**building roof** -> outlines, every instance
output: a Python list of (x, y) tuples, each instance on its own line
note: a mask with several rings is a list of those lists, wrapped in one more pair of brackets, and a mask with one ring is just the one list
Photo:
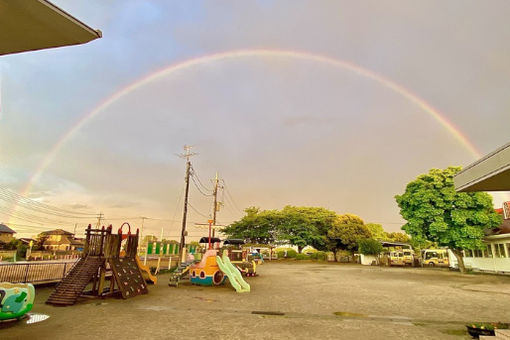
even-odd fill
[(6, 233), (15, 234), (16, 232), (4, 224), (2, 223), (0, 223), (0, 233)]
[(74, 235), (73, 233), (66, 231), (62, 229), (57, 229), (53, 230), (47, 231), (41, 233), (41, 235), (45, 236), (54, 235)]
[(71, 241), (71, 245), (83, 245), (85, 244), (85, 240), (84, 239), (74, 238), (69, 241)]
[(510, 237), (510, 219), (504, 219), (501, 225), (497, 228), (493, 229), (489, 229), (485, 231), (486, 235), (487, 236), (500, 235), (505, 234), (509, 234)]
[(466, 167), (454, 177), (455, 189), (460, 192), (487, 191), (510, 191), (510, 143), (503, 146)]
[(80, 44), (86, 43), (102, 36), (101, 31), (95, 30), (46, 0), (18, 0), (14, 1), (0, 1), (0, 42), (0, 55), (31, 51), (49, 48)]

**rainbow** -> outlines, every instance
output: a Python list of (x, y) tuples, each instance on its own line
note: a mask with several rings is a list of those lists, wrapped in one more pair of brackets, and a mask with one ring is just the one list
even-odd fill
[(53, 161), (60, 150), (74, 135), (78, 131), (116, 101), (153, 81), (178, 72), (194, 68), (195, 66), (229, 60), (243, 58), (263, 57), (268, 58), (284, 58), (311, 61), (350, 71), (362, 77), (372, 80), (402, 96), (417, 106), (441, 125), (447, 131), (476, 159), (480, 158), (481, 154), (462, 132), (440, 112), (421, 98), (402, 86), (372, 71), (347, 61), (327, 56), (301, 51), (270, 49), (247, 49), (228, 51), (194, 58), (175, 63), (139, 79), (129, 84), (105, 99), (80, 119), (62, 137), (52, 148), (38, 166), (22, 191), (22, 195), (27, 195), (34, 184), (45, 170)]

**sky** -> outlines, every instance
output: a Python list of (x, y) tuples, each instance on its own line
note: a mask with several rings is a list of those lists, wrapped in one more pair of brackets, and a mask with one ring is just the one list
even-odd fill
[[(218, 215), (218, 224), (227, 224), (242, 217), (244, 208), (279, 209), (286, 205), (322, 206), (340, 213), (355, 213), (368, 222), (381, 223), (387, 231), (398, 231), (403, 222), (393, 196), (403, 193), (408, 182), (432, 168), (469, 164), (477, 158), (450, 132), (415, 102), (369, 77), (310, 58), (296, 58), (280, 55), (257, 55), (207, 61), (156, 78), (113, 101), (68, 138), (42, 173), (39, 169), (56, 144), (86, 115), (120, 90), (160, 70), (191, 59), (238, 50), (294, 51), (331, 58), (377, 75), (399, 86), (436, 109), (470, 141), (483, 155), (508, 142), (510, 73), (510, 31), (506, 28), (510, 5), (507, 1), (494, 1), (489, 5), (479, 1), (265, 1), (152, 1), (144, 0), (100, 1), (52, 0), (58, 6), (102, 33), (104, 37), (87, 44), (4, 56), (0, 57), (1, 95), (0, 138), (0, 165), (1, 186), (41, 202), (73, 212), (105, 214), (106, 222), (117, 226), (125, 220), (140, 228), (144, 217), (144, 232), (159, 235), (162, 227), (165, 238), (178, 238), (182, 214), (185, 162), (179, 156), (185, 144), (194, 146), (193, 168), (205, 186), (210, 187), (217, 171), (228, 192), (219, 196), (225, 203)], [(18, 232), (18, 236), (30, 236), (48, 228), (82, 229), (94, 220), (45, 216), (45, 221), (8, 217), (9, 203), (0, 201), (0, 218)], [(210, 197), (203, 196), (192, 184), (190, 194), (191, 209), (188, 228), (191, 237), (206, 233), (193, 224), (205, 223), (213, 205)], [(494, 203), (499, 207), (504, 196), (497, 194)]]

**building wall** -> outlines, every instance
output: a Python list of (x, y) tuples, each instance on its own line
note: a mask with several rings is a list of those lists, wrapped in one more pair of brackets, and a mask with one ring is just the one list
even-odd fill
[(0, 241), (5, 242), (3, 243), (8, 243), (14, 238), (12, 233), (0, 233)]
[[(500, 235), (487, 237), (485, 241), (486, 245), (486, 249), (475, 251), (471, 251), (469, 250), (464, 252), (464, 261), (466, 268), (470, 268), (476, 271), (482, 271), (506, 273), (510, 274), (510, 235)], [(456, 261), (453, 262), (452, 265), (456, 265)]]

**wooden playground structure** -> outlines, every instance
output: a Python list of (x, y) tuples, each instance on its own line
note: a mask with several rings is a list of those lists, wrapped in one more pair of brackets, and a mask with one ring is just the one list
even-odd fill
[[(65, 277), (57, 286), (45, 303), (62, 306), (76, 304), (78, 297), (105, 297), (120, 293), (124, 299), (148, 293), (147, 286), (137, 261), (136, 261), (139, 233), (138, 228), (135, 234), (131, 234), (131, 226), (127, 223), (123, 223), (116, 233), (112, 233), (112, 226), (93, 229), (90, 223), (86, 231), (86, 241), (82, 256)], [(122, 230), (125, 225), (129, 228), (127, 234), (123, 234)], [(86, 291), (88, 286), (91, 290)]]

